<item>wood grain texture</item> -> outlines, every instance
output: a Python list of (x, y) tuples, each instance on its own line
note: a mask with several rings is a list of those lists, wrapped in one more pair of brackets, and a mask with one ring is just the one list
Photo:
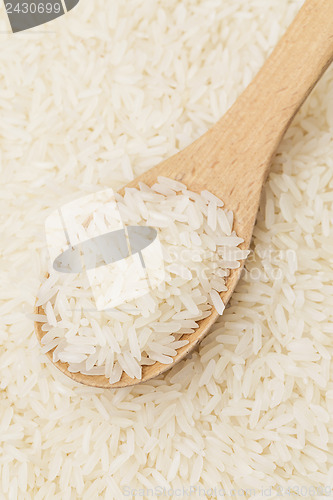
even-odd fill
[[(184, 150), (151, 169), (127, 185), (134, 188), (141, 181), (151, 185), (156, 181), (159, 174), (184, 182), (190, 190), (198, 192), (206, 188), (222, 199), (226, 207), (234, 212), (235, 223), (234, 228), (239, 236), (245, 240), (240, 248), (249, 248), (259, 203), (261, 191), (274, 153), (295, 114), (314, 86), (333, 59), (333, 0), (307, 0), (282, 39), (255, 78), (222, 119), (205, 134)], [(142, 380), (133, 379), (124, 374), (119, 382), (111, 386), (108, 380), (103, 376), (90, 376), (68, 373), (67, 364), (58, 362), (54, 364), (68, 376), (77, 382), (92, 386), (106, 388), (118, 388), (147, 381), (169, 370), (172, 365), (164, 365), (157, 362), (153, 365), (144, 367)], [(189, 344), (179, 349), (173, 363), (178, 362), (193, 350), (204, 337), (218, 316), (214, 309), (211, 316), (199, 322), (199, 328), (192, 334), (182, 336), (189, 340)], [(227, 282), (228, 290), (220, 294), (225, 304), (229, 301), (241, 273), (242, 267), (232, 271)], [(36, 334), (40, 342), (44, 334), (39, 323), (35, 323)], [(35, 312), (43, 313), (42, 307), (38, 307)], [(48, 355), (52, 362), (52, 351)]]

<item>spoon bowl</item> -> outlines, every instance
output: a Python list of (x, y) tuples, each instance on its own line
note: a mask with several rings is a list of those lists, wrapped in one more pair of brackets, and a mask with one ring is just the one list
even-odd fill
[[(208, 190), (223, 200), (226, 208), (234, 212), (234, 230), (244, 241), (238, 248), (245, 249), (249, 248), (263, 185), (272, 159), (285, 132), (299, 108), (333, 59), (333, 0), (307, 0), (282, 39), (255, 78), (220, 121), (193, 143), (177, 154), (149, 170), (131, 182), (125, 187), (137, 187), (140, 181), (152, 186), (160, 175), (183, 182), (189, 190), (199, 193), (203, 190)], [(132, 379), (124, 372), (119, 382), (111, 384), (106, 377), (99, 375), (86, 375), (68, 372), (68, 364), (57, 361), (54, 365), (74, 381), (91, 386), (105, 388), (120, 388), (144, 382), (161, 375), (186, 356), (200, 343), (218, 317), (214, 307), (210, 316), (198, 322), (199, 326), (193, 333), (182, 336), (190, 342), (186, 346), (179, 348), (172, 364), (166, 365), (158, 362), (142, 368), (142, 379)], [(238, 269), (232, 270), (226, 281), (227, 291), (220, 293), (223, 303), (227, 304), (234, 290), (244, 265), (244, 260)], [(42, 323), (35, 322), (36, 335), (41, 343), (43, 338)], [(43, 307), (35, 307), (36, 314), (43, 314)], [(46, 354), (52, 362), (52, 350)], [(124, 187), (119, 194), (124, 193)]]

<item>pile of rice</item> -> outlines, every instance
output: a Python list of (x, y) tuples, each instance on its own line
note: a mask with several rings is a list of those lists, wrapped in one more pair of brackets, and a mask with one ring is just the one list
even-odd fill
[[(61, 361), (68, 364), (68, 370), (73, 373), (80, 372), (87, 375), (104, 375), (112, 383), (118, 382), (124, 372), (132, 378), (142, 379), (142, 365), (151, 365), (157, 361), (163, 364), (171, 364), (178, 349), (189, 343), (183, 336), (194, 332), (199, 325), (198, 321), (210, 316), (213, 304), (219, 314), (223, 314), (225, 306), (218, 292), (227, 291), (226, 281), (231, 271), (240, 267), (240, 259), (245, 259), (250, 251), (237, 248), (244, 240), (233, 231), (233, 212), (222, 207), (224, 202), (205, 189), (200, 194), (189, 191), (183, 183), (161, 176), (151, 188), (141, 182), (139, 188), (126, 188), (124, 197), (107, 190), (88, 200), (71, 204), (66, 208), (60, 209), (64, 225), (53, 229), (51, 234), (65, 231), (70, 241), (65, 243), (65, 252), (72, 248), (70, 260), (60, 255), (67, 273), (61, 273), (51, 259), (46, 278), (39, 291), (36, 305), (43, 314), (35, 314), (32, 318), (43, 324), (42, 353), (52, 351), (53, 362)], [(126, 246), (121, 253), (121, 243), (111, 241), (119, 226), (126, 228), (154, 228), (157, 234), (153, 242), (143, 240), (138, 232), (133, 248), (147, 247), (127, 257)], [(72, 272), (81, 256), (76, 248), (81, 248), (83, 264), (81, 273)], [(113, 247), (119, 248), (114, 263), (112, 257)], [(79, 204), (79, 214), (74, 212), (73, 205)], [(110, 238), (106, 243), (104, 234)], [(88, 237), (97, 234), (97, 239)]]
[(44, 237), (44, 220), (54, 210), (73, 199), (110, 187), (115, 190), (142, 172), (192, 142), (226, 111), (262, 64), (303, 2), (296, 0), (237, 0), (129, 1), (82, 0), (73, 11), (38, 30), (15, 35), (3, 34), (8, 27), (2, 6), (0, 21), (2, 32), (0, 110), (1, 267), (0, 436), (0, 498), (49, 500), (144, 498), (170, 497), (173, 489), (175, 498), (192, 498), (228, 498), (324, 498), (333, 493), (333, 460), (332, 281), (333, 205), (333, 68), (329, 69), (296, 118), (279, 148), (264, 193), (245, 273), (221, 319), (194, 354), (155, 381), (120, 390), (96, 390), (74, 384), (48, 362), (35, 337), (31, 315), (48, 257)]

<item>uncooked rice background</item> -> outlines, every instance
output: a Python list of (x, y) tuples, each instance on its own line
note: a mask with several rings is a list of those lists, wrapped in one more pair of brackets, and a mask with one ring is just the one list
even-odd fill
[(0, 491), (2, 499), (65, 499), (130, 498), (129, 489), (201, 487), (206, 491), (215, 487), (225, 490), (225, 498), (262, 498), (262, 488), (272, 488), (271, 496), (287, 487), (303, 487), (303, 497), (320, 499), (320, 487), (333, 487), (333, 374), (331, 361), (333, 326), (332, 244), (333, 239), (333, 68), (329, 69), (296, 118), (279, 148), (264, 192), (250, 256), (243, 277), (225, 313), (195, 354), (155, 381), (131, 388), (111, 391), (93, 389), (73, 384), (46, 361), (35, 338), (31, 314), (47, 254), (43, 232), (46, 215), (66, 202), (107, 187), (118, 188), (137, 175), (186, 146), (211, 126), (229, 107), (258, 70), (302, 4), (299, 0), (181, 0), (155, 1), (82, 0), (72, 12), (41, 28), (11, 36), (1, 5), (0, 104), (1, 331), (0, 370)]

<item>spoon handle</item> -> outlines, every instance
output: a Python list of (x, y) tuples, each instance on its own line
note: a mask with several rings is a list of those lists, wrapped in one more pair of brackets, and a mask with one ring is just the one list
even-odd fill
[[(215, 137), (227, 137), (226, 129), (232, 126), (232, 137), (230, 137), (230, 147), (237, 150), (237, 155), (240, 159), (243, 151), (245, 158), (249, 149), (257, 150), (256, 166), (263, 165), (264, 175), (268, 169), (270, 160), (287, 128), (299, 108), (333, 59), (333, 0), (307, 0), (290, 26), (268, 59), (255, 78), (226, 114), (213, 128)], [(240, 127), (236, 130), (232, 125), (236, 116)]]

